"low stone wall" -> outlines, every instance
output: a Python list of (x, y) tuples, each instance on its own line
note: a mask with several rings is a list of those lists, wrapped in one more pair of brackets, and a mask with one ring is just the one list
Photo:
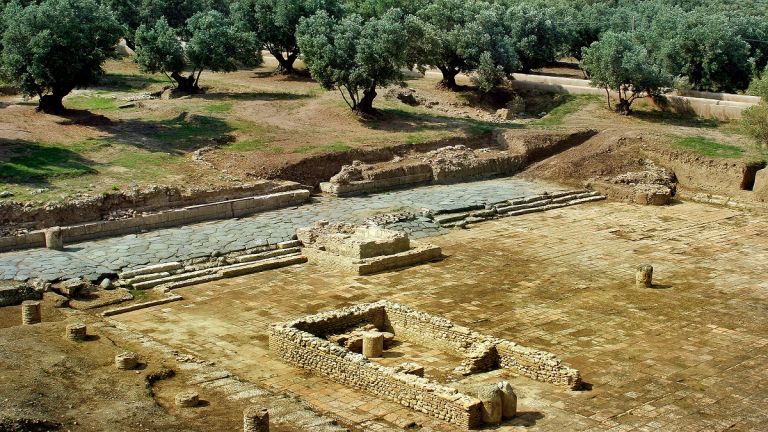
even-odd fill
[(0, 307), (16, 305), (20, 304), (26, 300), (38, 300), (42, 299), (42, 292), (36, 290), (31, 286), (25, 283), (15, 282), (0, 282)]
[(270, 350), (287, 362), (325, 376), (342, 383), (400, 403), (406, 406), (466, 428), (475, 428), (482, 425), (482, 402), (476, 398), (460, 393), (456, 389), (371, 362), (363, 356), (331, 342), (326, 337), (365, 324), (373, 324), (378, 330), (394, 332), (395, 336), (420, 342), (428, 346), (436, 346), (464, 356), (467, 360), (458, 366), (471, 369), (470, 373), (501, 367), (510, 368), (536, 380), (576, 388), (581, 382), (578, 371), (564, 365), (551, 353), (519, 346), (513, 342), (479, 334), (443, 318), (421, 312), (395, 303), (381, 301), (313, 315), (285, 323), (273, 325), (270, 332)]
[[(328, 328), (326, 318), (309, 322), (298, 321), (272, 327), (270, 335), (270, 349), (287, 362), (331, 378), (346, 385), (398, 402), (403, 405), (468, 429), (482, 426), (481, 403), (478, 399), (460, 393), (455, 389), (431, 382), (427, 379), (408, 374), (398, 372), (393, 368), (382, 366), (368, 360), (364, 357), (298, 328), (320, 324), (322, 330)], [(381, 311), (382, 305), (375, 304), (345, 309), (341, 315), (366, 316), (372, 309)], [(337, 316), (333, 315), (327, 318), (331, 321)]]
[[(302, 204), (310, 198), (310, 191), (303, 189), (287, 191), (271, 194), (190, 206), (179, 209), (139, 216), (128, 219), (101, 221), (62, 227), (64, 243), (74, 243), (99, 238), (137, 233), (149, 230), (189, 224), (213, 220), (240, 217), (262, 211)], [(0, 252), (28, 248), (45, 246), (44, 232), (41, 230), (22, 235), (9, 237), (0, 237)]]

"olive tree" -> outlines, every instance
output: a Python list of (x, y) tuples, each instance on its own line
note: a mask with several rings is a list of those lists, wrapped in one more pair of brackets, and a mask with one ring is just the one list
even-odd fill
[(322, 87), (329, 90), (338, 89), (351, 110), (364, 114), (374, 113), (373, 102), (377, 94), (376, 90), (378, 86), (386, 86), (402, 80), (401, 68), (406, 66), (409, 40), (406, 22), (414, 17), (406, 17), (397, 9), (392, 9), (380, 17), (366, 20), (355, 13), (339, 20), (322, 11), (312, 17), (301, 20), (297, 34), (298, 44), (311, 75)]
[[(137, 44), (136, 59), (142, 71), (153, 73), (164, 73), (176, 82), (179, 90), (186, 93), (196, 93), (200, 91), (199, 80), (204, 69), (214, 72), (229, 72), (237, 70), (240, 64), (251, 66), (257, 64), (261, 60), (257, 48), (253, 43), (253, 35), (240, 32), (227, 17), (217, 11), (195, 13), (186, 23), (185, 34), (191, 35), (186, 41), (186, 49), (182, 49), (182, 44), (175, 30), (171, 28), (164, 18), (159, 19), (153, 26), (142, 25), (137, 31), (136, 38)], [(186, 69), (190, 73), (183, 75)]]
[(45, 0), (25, 7), (10, 7), (5, 15), (6, 28), (3, 35), (3, 50), (0, 56), (0, 67), (5, 78), (20, 88), (24, 94), (39, 97), (38, 110), (48, 113), (57, 113), (63, 111), (62, 99), (73, 90), (95, 83), (104, 72), (102, 66), (105, 60), (116, 55), (114, 47), (121, 34), (121, 28), (112, 11), (92, 0)]
[(515, 51), (522, 71), (527, 73), (535, 69), (539, 69), (555, 61), (560, 53), (564, 51), (568, 41), (562, 30), (562, 26), (556, 23), (556, 15), (554, 9), (527, 6), (523, 4), (509, 8), (506, 16), (508, 20)]
[(672, 83), (672, 77), (664, 71), (652, 58), (646, 49), (635, 41), (631, 34), (623, 33), (605, 32), (599, 41), (593, 43), (583, 51), (582, 67), (588, 75), (593, 86), (605, 89), (609, 108), (611, 107), (610, 90), (617, 91), (619, 98), (619, 102), (616, 106), (616, 111), (626, 115), (631, 113), (631, 106), (634, 101), (640, 98), (659, 94)]
[(426, 33), (430, 35), (433, 41), (421, 60), (423, 64), (435, 67), (441, 71), (442, 77), (441, 85), (450, 89), (456, 89), (456, 76), (460, 73), (469, 73), (479, 69), (484, 58), (483, 68), (479, 72), (493, 72), (491, 76), (479, 77), (480, 81), (487, 83), (497, 83), (499, 79), (498, 69), (510, 75), (519, 65), (510, 31), (504, 18), (504, 7), (497, 4), (489, 4), (474, 0), (435, 0), (418, 13), (418, 17), (424, 22)]
[(320, 11), (326, 12), (329, 16), (336, 17), (340, 16), (342, 12), (342, 5), (340, 0), (238, 0), (233, 6), (232, 14), (240, 30), (253, 34), (255, 41), (263, 46), (277, 61), (282, 72), (290, 74), (294, 72), (294, 63), (298, 57), (300, 52), (296, 36), (297, 28), (301, 19), (311, 16)]

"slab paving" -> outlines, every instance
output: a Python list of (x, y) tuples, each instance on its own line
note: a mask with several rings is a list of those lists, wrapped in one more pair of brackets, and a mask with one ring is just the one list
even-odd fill
[[(275, 244), (292, 238), (296, 229), (324, 219), (337, 222), (360, 223), (372, 215), (402, 211), (420, 212), (423, 208), (435, 211), (446, 210), (471, 204), (476, 205), (548, 192), (556, 192), (563, 189), (550, 184), (513, 178), (505, 178), (477, 182), (446, 185), (437, 185), (352, 198), (316, 197), (306, 205), (259, 213), (245, 218), (216, 221), (153, 231), (142, 234), (110, 238), (67, 245), (63, 251), (35, 249), (0, 254), (0, 279), (25, 280), (31, 278), (50, 280), (84, 276), (92, 280), (103, 274), (113, 273), (149, 264), (188, 259)], [(415, 238), (439, 234), (446, 232), (427, 218), (419, 218), (415, 220), (393, 224), (390, 228), (406, 231)]]
[[(768, 216), (690, 203), (659, 208), (607, 202), (490, 221), (468, 230), (455, 230), (429, 240), (441, 246), (447, 258), (441, 262), (365, 277), (350, 276), (310, 264), (179, 289), (184, 301), (118, 316), (119, 321), (176, 349), (216, 363), (257, 384), (298, 397), (319, 412), (328, 413), (359, 430), (394, 430), (416, 423), (425, 431), (453, 431), (452, 425), (282, 363), (268, 350), (269, 325), (354, 304), (386, 299), (441, 316), (485, 334), (497, 336), (551, 352), (579, 370), (592, 390), (573, 392), (508, 373), (483, 374), (452, 384), (465, 389), (480, 382), (510, 380), (519, 398), (519, 417), (493, 430), (590, 431), (764, 431), (768, 420), (768, 285)], [(636, 288), (634, 276), (636, 265), (653, 264), (655, 288)]]

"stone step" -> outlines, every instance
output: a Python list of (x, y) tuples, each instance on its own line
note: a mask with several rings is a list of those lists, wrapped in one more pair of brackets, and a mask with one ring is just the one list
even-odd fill
[(184, 299), (179, 295), (173, 294), (161, 299), (153, 300), (147, 302), (135, 304), (130, 305), (107, 310), (102, 313), (102, 316), (108, 317), (138, 310), (181, 300)]
[(301, 251), (298, 247), (291, 247), (293, 248), (288, 248), (273, 250), (268, 251), (255, 254), (244, 255), (236, 257), (235, 260), (239, 263), (245, 263), (250, 262), (257, 261), (270, 258), (298, 253)]
[(558, 203), (571, 201), (575, 199), (580, 199), (600, 195), (596, 192), (587, 192), (585, 193), (579, 193), (567, 195), (560, 197), (552, 199), (552, 203)]
[(125, 283), (132, 285), (138, 283), (152, 280), (159, 279), (171, 276), (171, 273), (167, 272), (160, 272), (158, 273), (154, 273), (139, 275), (130, 279), (125, 280)]
[(218, 268), (215, 267), (206, 269), (181, 273), (167, 277), (142, 282), (133, 284), (133, 289), (149, 289), (163, 284), (172, 283), (195, 278), (208, 275), (215, 273)]
[(551, 200), (542, 200), (529, 203), (519, 204), (502, 207), (497, 207), (497, 212), (500, 214), (522, 210), (529, 209), (533, 209), (541, 207), (551, 203)]
[(483, 209), (486, 207), (482, 204), (473, 204), (471, 205), (460, 205), (456, 207), (450, 208), (446, 208), (435, 210), (432, 213), (435, 215), (449, 214), (456, 213), (465, 213), (470, 211)]
[(228, 278), (274, 269), (307, 262), (307, 257), (300, 255), (296, 256), (290, 256), (278, 258), (263, 260), (245, 265), (231, 266), (229, 268), (219, 269), (218, 273), (221, 277)]
[(222, 276), (217, 273), (207, 275), (184, 280), (163, 284), (162, 287), (171, 290), (184, 287), (189, 286), (205, 283), (222, 279)]
[(120, 277), (124, 279), (130, 279), (140, 275), (150, 274), (155, 273), (166, 272), (179, 269), (184, 266), (179, 262), (171, 262), (165, 263), (152, 265), (128, 271), (122, 272)]
[(297, 240), (289, 240), (291, 241), (286, 241), (277, 243), (277, 245), (276, 245), (278, 249), (286, 249), (299, 248), (304, 245), (302, 245), (301, 241)]
[(465, 213), (458, 213), (444, 214), (437, 216), (433, 217), (434, 222), (442, 225), (448, 223), (459, 221), (464, 219), (469, 216), (469, 213), (463, 212)]

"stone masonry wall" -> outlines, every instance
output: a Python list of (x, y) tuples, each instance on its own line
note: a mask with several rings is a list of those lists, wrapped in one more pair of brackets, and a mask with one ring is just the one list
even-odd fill
[(371, 362), (364, 357), (329, 341), (326, 337), (366, 323), (372, 324), (380, 330), (391, 330), (398, 336), (459, 353), (467, 360), (460, 365), (472, 372), (491, 369), (498, 366), (514, 369), (523, 374), (537, 380), (575, 388), (581, 383), (578, 371), (562, 364), (552, 353), (518, 346), (513, 342), (483, 335), (454, 324), (448, 320), (387, 301), (381, 301), (313, 315), (285, 323), (272, 325), (270, 335), (270, 350), (289, 363), (312, 371), (351, 386), (397, 402), (403, 405), (466, 428), (480, 427), (482, 423), (481, 414), (482, 402), (448, 387)]
[(281, 356), (285, 361), (328, 377), (344, 384), (397, 402), (403, 405), (468, 429), (482, 426), (481, 401), (460, 393), (455, 389), (444, 386), (416, 376), (397, 372), (392, 368), (383, 366), (369, 361), (360, 354), (353, 353), (324, 339), (290, 326), (278, 325), (272, 327), (270, 337), (270, 349)]

